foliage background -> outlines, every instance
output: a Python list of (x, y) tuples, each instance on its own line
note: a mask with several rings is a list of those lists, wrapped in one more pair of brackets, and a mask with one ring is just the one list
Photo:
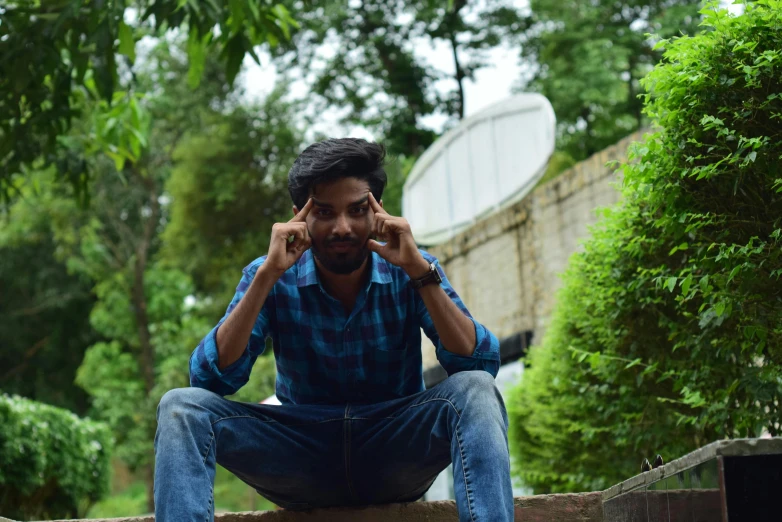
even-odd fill
[(645, 112), (657, 125), (623, 165), (623, 203), (606, 211), (581, 252), (571, 258), (552, 320), (541, 345), (531, 351), (528, 370), (509, 403), (512, 448), (520, 478), (537, 492), (600, 490), (637, 473), (643, 456), (679, 456), (715, 439), (781, 434), (782, 422), (782, 192), (779, 164), (782, 154), (782, 84), (779, 73), (782, 60), (782, 3), (763, 0), (746, 5), (744, 15), (735, 17), (711, 4), (702, 10), (704, 28), (698, 35), (660, 41), (665, 58), (646, 78)]

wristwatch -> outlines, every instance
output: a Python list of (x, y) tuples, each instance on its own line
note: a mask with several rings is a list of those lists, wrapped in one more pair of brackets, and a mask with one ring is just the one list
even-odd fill
[(413, 289), (417, 290), (427, 285), (432, 284), (439, 284), (442, 282), (442, 278), (433, 261), (432, 263), (429, 264), (429, 270), (423, 277), (416, 279), (411, 279), (408, 283)]

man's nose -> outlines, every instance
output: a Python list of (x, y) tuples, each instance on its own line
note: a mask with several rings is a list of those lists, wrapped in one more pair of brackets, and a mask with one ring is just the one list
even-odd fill
[(351, 231), (349, 221), (344, 214), (339, 214), (336, 219), (333, 232), (335, 236), (341, 237), (349, 235)]

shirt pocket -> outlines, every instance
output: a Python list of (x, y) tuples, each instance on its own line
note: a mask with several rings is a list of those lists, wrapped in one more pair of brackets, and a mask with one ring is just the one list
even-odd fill
[(404, 341), (397, 343), (384, 337), (368, 340), (367, 346), (366, 361), (367, 377), (376, 391), (378, 396), (384, 400), (393, 397), (400, 396), (401, 391), (404, 387), (404, 378), (408, 364), (408, 358), (412, 352)]

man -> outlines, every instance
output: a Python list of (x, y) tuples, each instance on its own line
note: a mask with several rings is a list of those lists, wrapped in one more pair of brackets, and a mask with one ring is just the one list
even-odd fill
[[(384, 212), (381, 197), (386, 181), (383, 147), (360, 139), (332, 139), (309, 146), (294, 163), (288, 178), (294, 218), (273, 226), (268, 254), (247, 266), (225, 315), (194, 351), (190, 363), (190, 388), (170, 390), (160, 401), (156, 439), (155, 501), (157, 522), (203, 521), (213, 519), (213, 484), (217, 462), (276, 504), (290, 510), (414, 501), (426, 492), (438, 474), (453, 462), (455, 495), (461, 521), (508, 521), (514, 519), (507, 439), (507, 415), (493, 380), (499, 366), (499, 344), (495, 336), (471, 317), (433, 256), (417, 248), (407, 220)], [(223, 399), (246, 383), (254, 361), (264, 350), (266, 337), (272, 338), (277, 370), (276, 392), (282, 405), (240, 403)], [(422, 328), (437, 348), (437, 357), (450, 376), (437, 386), (424, 391), (420, 342)]]

